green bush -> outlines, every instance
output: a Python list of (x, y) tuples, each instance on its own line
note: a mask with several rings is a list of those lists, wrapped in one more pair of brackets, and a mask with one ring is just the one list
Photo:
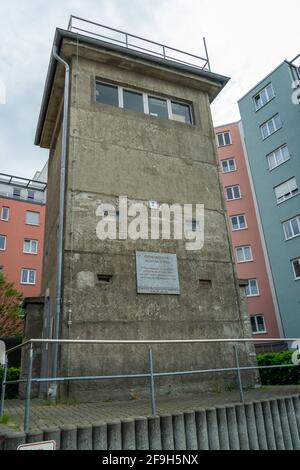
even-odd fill
[[(18, 390), (19, 384), (11, 384), (6, 386), (6, 390), (5, 397), (9, 399), (18, 398)], [(7, 373), (7, 381), (19, 380), (20, 373), (20, 369), (18, 368), (8, 368)], [(0, 395), (1, 397), (2, 387), (2, 383), (3, 379), (4, 369), (3, 367), (0, 367)]]
[[(264, 369), (259, 371), (262, 385), (291, 385), (300, 384), (300, 366), (298, 367), (287, 367), (271, 369)], [(282, 351), (284, 352), (273, 353), (257, 354), (257, 360), (258, 366), (262, 366), (282, 364), (292, 364), (292, 357), (293, 351)]]

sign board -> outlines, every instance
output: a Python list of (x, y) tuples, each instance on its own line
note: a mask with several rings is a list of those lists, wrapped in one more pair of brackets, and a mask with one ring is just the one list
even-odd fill
[(0, 341), (0, 365), (4, 366), (6, 361), (6, 346), (4, 342), (2, 341)]
[(137, 287), (137, 292), (143, 294), (155, 294), (176, 295), (180, 295), (180, 289), (178, 273), (177, 258), (176, 254), (143, 252), (136, 252)]
[(56, 442), (54, 441), (46, 441), (44, 442), (39, 442), (35, 443), (25, 444), (18, 446), (17, 450), (56, 450)]

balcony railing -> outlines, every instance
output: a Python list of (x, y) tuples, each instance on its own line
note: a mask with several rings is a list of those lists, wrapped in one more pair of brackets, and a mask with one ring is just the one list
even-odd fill
[(90, 37), (94, 38), (135, 51), (144, 53), (161, 59), (167, 61), (171, 61), (179, 64), (191, 66), (203, 70), (210, 71), (210, 63), (207, 50), (205, 38), (203, 38), (205, 53), (205, 57), (203, 57), (192, 54), (134, 35), (128, 33), (123, 31), (108, 27), (98, 23), (80, 18), (76, 16), (71, 15), (68, 27), (69, 31), (81, 33)]

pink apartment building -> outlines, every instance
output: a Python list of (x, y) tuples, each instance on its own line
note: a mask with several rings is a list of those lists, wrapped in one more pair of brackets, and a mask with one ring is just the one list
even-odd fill
[[(277, 320), (276, 305), (272, 294), (271, 281), (268, 275), (267, 264), (260, 235), (258, 220), (256, 216), (255, 205), (252, 193), (251, 185), (247, 169), (247, 162), (241, 136), (239, 123), (234, 123), (215, 128), (219, 158), (220, 162), (221, 180), (224, 188), (226, 204), (228, 215), (228, 220), (238, 277), (249, 281), (246, 290), (249, 315), (250, 314), (253, 337), (266, 338), (266, 345), (268, 338), (280, 338), (280, 321)], [(268, 350), (265, 345), (258, 349)]]

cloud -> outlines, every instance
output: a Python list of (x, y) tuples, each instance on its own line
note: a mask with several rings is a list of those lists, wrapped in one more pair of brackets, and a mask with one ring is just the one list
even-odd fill
[(34, 137), (54, 33), (56, 27), (66, 28), (71, 13), (113, 27), (120, 29), (197, 54), (203, 54), (202, 36), (206, 36), (213, 71), (232, 77), (231, 81), (216, 100), (212, 107), (215, 125), (239, 119), (237, 100), (260, 79), (286, 58), (293, 58), (298, 52), (298, 21), (300, 9), (298, 0), (287, 0), (283, 3), (269, 0), (248, 2), (232, 0), (212, 2), (208, 0), (68, 0), (53, 0), (49, 3), (42, 0), (29, 0), (25, 2), (11, 0), (1, 5), (0, 29), (1, 33), (0, 54), (0, 80), (5, 82), (7, 90), (7, 103), (0, 106), (0, 171), (30, 177), (43, 166), (48, 156), (48, 151), (33, 146)]

